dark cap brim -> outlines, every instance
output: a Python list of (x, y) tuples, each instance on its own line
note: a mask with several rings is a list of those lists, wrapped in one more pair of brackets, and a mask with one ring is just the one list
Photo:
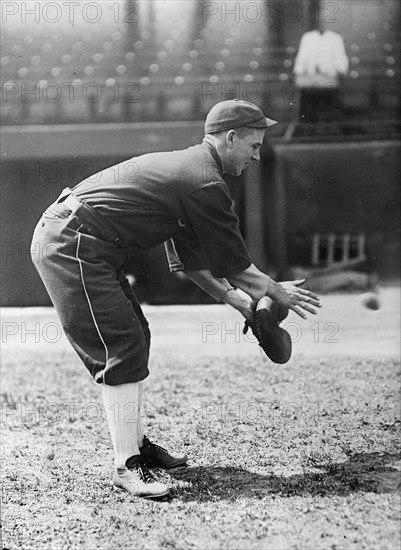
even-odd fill
[(278, 123), (279, 122), (266, 117), (263, 119), (261, 119), (255, 122), (250, 123), (245, 125), (247, 126), (255, 128), (266, 128), (274, 125)]

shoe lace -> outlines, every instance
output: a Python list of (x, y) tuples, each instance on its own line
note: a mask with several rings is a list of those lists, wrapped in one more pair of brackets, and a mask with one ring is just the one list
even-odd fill
[(151, 483), (155, 481), (155, 479), (153, 475), (147, 466), (145, 461), (140, 461), (138, 465), (137, 464), (137, 469), (138, 473), (143, 481), (146, 483)]
[(140, 457), (135, 456), (128, 460), (126, 463), (127, 468), (134, 472), (146, 483), (151, 483), (155, 481), (155, 479), (153, 475), (149, 469), (145, 460)]

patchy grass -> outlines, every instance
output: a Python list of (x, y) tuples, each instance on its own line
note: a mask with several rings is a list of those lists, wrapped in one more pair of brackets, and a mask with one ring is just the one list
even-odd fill
[[(92, 383), (64, 339), (54, 345), (26, 340), (4, 352), (2, 387), (2, 483), (3, 549), (113, 549), (118, 548), (243, 549), (395, 549), (400, 547), (399, 510), (400, 451), (399, 364), (396, 356), (368, 356), (362, 348), (359, 353), (320, 355), (296, 352), (290, 364), (276, 367), (253, 350), (248, 357), (231, 349), (229, 355), (211, 354), (207, 344), (186, 348), (179, 334), (167, 354), (155, 353), (152, 359), (152, 373), (146, 385), (144, 408), (146, 432), (152, 439), (169, 448), (186, 451), (191, 458), (188, 468), (156, 474), (172, 486), (173, 498), (159, 503), (134, 498), (111, 487), (113, 456), (98, 386)], [(154, 340), (158, 339), (158, 330), (180, 313), (154, 307), (149, 314), (155, 325)], [(191, 317), (202, 321), (203, 309), (191, 308)], [(52, 322), (53, 313), (50, 309), (40, 320), (41, 324)], [(375, 337), (376, 318), (372, 318), (368, 340)], [(3, 318), (16, 319), (16, 311)]]

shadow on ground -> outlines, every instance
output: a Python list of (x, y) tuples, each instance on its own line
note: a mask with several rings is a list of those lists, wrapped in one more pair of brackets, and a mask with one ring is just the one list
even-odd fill
[(352, 455), (346, 462), (314, 465), (314, 473), (308, 472), (288, 476), (262, 475), (241, 468), (210, 466), (192, 467), (170, 471), (170, 475), (178, 481), (184, 482), (185, 486), (176, 490), (175, 496), (185, 501), (197, 500), (202, 501), (226, 499), (234, 500), (239, 497), (262, 498), (272, 494), (283, 497), (304, 496), (346, 495), (357, 492), (390, 493), (397, 492), (400, 488), (401, 473), (396, 464), (401, 458), (400, 454), (379, 453), (360, 453)]

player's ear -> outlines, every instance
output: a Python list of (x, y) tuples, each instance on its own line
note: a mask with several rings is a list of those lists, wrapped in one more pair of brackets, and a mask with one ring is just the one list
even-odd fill
[(227, 147), (231, 149), (233, 147), (234, 137), (236, 134), (235, 130), (229, 130), (226, 135), (226, 143)]

